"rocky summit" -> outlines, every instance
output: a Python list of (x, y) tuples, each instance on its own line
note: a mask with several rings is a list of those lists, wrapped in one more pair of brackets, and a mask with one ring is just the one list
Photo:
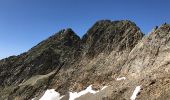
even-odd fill
[[(61, 30), (32, 48), (28, 51), (17, 56), (13, 56), (0, 60), (0, 100), (45, 100), (42, 96), (47, 92), (58, 92), (63, 97), (54, 100), (136, 100), (170, 100), (170, 25), (165, 23), (158, 27), (155, 27), (151, 32), (144, 36), (140, 29), (135, 23), (128, 20), (111, 21), (109, 20), (100, 20), (95, 23), (81, 39), (71, 28)], [(83, 94), (73, 99), (71, 99), (71, 95), (75, 94), (77, 91), (77, 95)], [(81, 91), (85, 90), (84, 94)], [(49, 89), (55, 89), (53, 90), (47, 90)]]

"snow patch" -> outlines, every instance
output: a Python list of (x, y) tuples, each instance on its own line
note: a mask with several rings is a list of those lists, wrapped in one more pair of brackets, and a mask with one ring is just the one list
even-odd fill
[[(65, 96), (60, 96), (60, 94), (53, 89), (49, 89), (47, 90), (46, 91), (44, 94), (39, 100), (59, 100)], [(69, 100), (74, 100), (79, 97), (88, 93), (90, 93), (95, 94), (99, 92), (99, 91), (92, 90), (92, 85), (91, 85), (86, 88), (86, 89), (79, 92), (69, 92)], [(103, 90), (108, 87), (106, 86), (105, 86), (100, 90)], [(31, 99), (33, 100), (36, 98)]]
[(49, 89), (51, 90), (46, 90), (45, 94), (39, 99), (41, 100), (60, 100), (60, 94), (53, 89)]
[(74, 100), (79, 97), (85, 94), (90, 93), (94, 94), (100, 91), (96, 91), (92, 90), (92, 85), (91, 85), (84, 90), (80, 92), (79, 93), (75, 92), (74, 93), (70, 92), (70, 96), (69, 100)]
[(137, 86), (134, 91), (130, 99), (133, 100), (135, 100), (139, 92), (140, 92), (141, 86)]
[(120, 78), (115, 79), (118, 81), (127, 79), (125, 78), (127, 77), (122, 77)]
[(100, 90), (103, 90), (109, 86), (105, 86)]

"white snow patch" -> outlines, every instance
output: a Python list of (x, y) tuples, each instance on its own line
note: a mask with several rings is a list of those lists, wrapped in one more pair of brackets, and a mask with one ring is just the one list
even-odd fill
[(133, 100), (135, 100), (137, 96), (138, 93), (140, 92), (141, 86), (137, 86), (134, 91), (130, 99)]
[(85, 94), (90, 93), (94, 94), (100, 91), (96, 91), (92, 90), (92, 85), (90, 85), (90, 86), (86, 88), (86, 89), (79, 92), (80, 93), (74, 92), (75, 93), (70, 92), (70, 96), (69, 100), (74, 100), (79, 97)]
[(35, 98), (30, 99), (33, 100), (35, 100)]
[[(53, 89), (48, 89), (50, 90), (46, 90), (46, 92), (44, 94), (39, 100), (59, 100), (65, 96), (60, 96), (60, 94)], [(78, 92), (75, 92), (71, 93), (73, 92), (69, 92), (69, 100), (74, 100), (79, 97), (88, 93), (90, 93), (94, 94), (100, 92), (98, 91), (92, 90), (92, 85), (89, 86), (84, 90), (81, 91), (77, 93)], [(101, 90), (105, 89), (106, 88), (108, 87), (106, 86), (104, 86)], [(33, 100), (36, 98), (31, 99)]]
[(60, 100), (60, 94), (53, 89), (49, 89), (51, 90), (46, 90), (46, 91), (42, 97), (41, 96), (40, 100)]
[(127, 79), (125, 78), (127, 77), (122, 77), (120, 78), (115, 79), (118, 81)]
[(109, 86), (105, 86), (100, 90), (103, 90)]

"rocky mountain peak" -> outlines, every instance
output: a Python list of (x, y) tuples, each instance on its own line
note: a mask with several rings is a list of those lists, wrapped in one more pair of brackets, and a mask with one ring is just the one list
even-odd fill
[(63, 29), (56, 33), (55, 35), (62, 35), (64, 37), (70, 37), (74, 36), (78, 37), (76, 33), (70, 28), (65, 28), (67, 29)]
[[(127, 20), (115, 21), (106, 20), (102, 20), (97, 22), (87, 31), (87, 33), (83, 36), (82, 41), (83, 45), (84, 43), (84, 47), (89, 54), (90, 55), (98, 54), (104, 50), (108, 52), (108, 53), (114, 49), (121, 50), (119, 51), (129, 48), (133, 48), (136, 44), (143, 36), (143, 34), (137, 26), (132, 22)], [(96, 47), (98, 51), (96, 53), (95, 51)]]

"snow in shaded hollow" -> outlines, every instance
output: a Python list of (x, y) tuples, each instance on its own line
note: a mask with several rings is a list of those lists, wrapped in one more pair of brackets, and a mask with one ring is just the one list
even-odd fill
[(137, 86), (134, 91), (130, 99), (133, 100), (135, 100), (139, 92), (140, 92), (141, 86)]

